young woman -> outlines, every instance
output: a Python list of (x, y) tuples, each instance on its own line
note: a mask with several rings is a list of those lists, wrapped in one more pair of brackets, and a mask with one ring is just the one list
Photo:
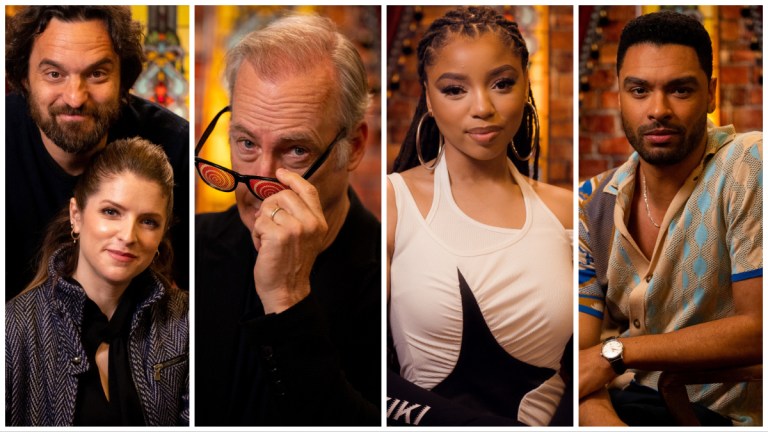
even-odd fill
[[(423, 91), (410, 130), (398, 156), (388, 184), (388, 232), (390, 332), (401, 378), (390, 373), (388, 418), (392, 424), (446, 425), (450, 424), (521, 425), (550, 425), (570, 379), (560, 364), (572, 333), (572, 193), (528, 178), (528, 160), (537, 152), (538, 119), (529, 81), (527, 48), (517, 26), (486, 6), (455, 9), (432, 23), (418, 46), (418, 69)], [(422, 405), (404, 416), (407, 407), (393, 405), (405, 400)]]
[(6, 420), (8, 425), (41, 426), (94, 425), (188, 425), (188, 295), (167, 283), (173, 254), (167, 234), (172, 218), (173, 190), (173, 171), (162, 149), (144, 140), (134, 138), (110, 143), (88, 166), (76, 186), (70, 204), (49, 226), (41, 253), (41, 259), (35, 279), (25, 290), (6, 304)]

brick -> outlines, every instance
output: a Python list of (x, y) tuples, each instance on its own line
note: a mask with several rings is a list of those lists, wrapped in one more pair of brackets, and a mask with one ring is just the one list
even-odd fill
[(741, 66), (720, 66), (718, 81), (721, 85), (732, 84), (746, 84), (750, 82), (750, 68)]
[(599, 94), (594, 91), (584, 93), (580, 93), (579, 109), (580, 113), (584, 113), (586, 111), (597, 109), (599, 108)]
[(572, 175), (570, 168), (570, 164), (564, 161), (560, 160), (555, 160), (548, 163), (547, 182), (550, 184), (563, 183), (570, 184), (570, 179)]
[(740, 108), (738, 107), (733, 110), (734, 114), (733, 122), (736, 129), (739, 132), (758, 130), (762, 130), (762, 122), (763, 114), (762, 109), (756, 108)]
[(746, 105), (748, 102), (749, 96), (746, 88), (742, 86), (737, 87), (730, 85), (722, 86), (720, 96), (722, 105), (724, 101), (734, 105), (739, 106)]
[(580, 182), (592, 177), (605, 171), (608, 169), (608, 163), (605, 159), (579, 158), (579, 170), (578, 174)]
[(550, 6), (550, 21), (552, 26), (556, 28), (572, 28), (573, 24), (573, 6)]
[(614, 109), (619, 110), (618, 96), (618, 92), (610, 91), (606, 91), (601, 93), (601, 108), (606, 109)]
[(594, 151), (593, 139), (588, 136), (580, 135), (579, 138), (579, 155), (582, 156), (592, 154)]
[(723, 51), (729, 55), (727, 55), (728, 59), (725, 63), (736, 63), (747, 62), (751, 64), (754, 64), (756, 56), (756, 52), (752, 51), (748, 49), (736, 49), (734, 50), (729, 50)]
[(612, 19), (610, 23), (606, 26), (602, 28), (602, 39), (607, 42), (618, 42), (620, 38), (621, 33), (627, 21), (622, 20), (618, 21)]
[(627, 155), (631, 153), (632, 149), (625, 137), (617, 137), (615, 138), (608, 138), (601, 140), (598, 144), (598, 151), (600, 154), (619, 155)]
[(600, 55), (599, 59), (600, 63), (607, 65), (616, 65), (616, 58), (617, 54), (618, 44), (613, 42), (611, 43), (606, 43), (601, 45), (599, 51), (600, 51)]
[(549, 151), (549, 155), (550, 159), (565, 159), (570, 160), (572, 157), (572, 148), (571, 141), (566, 139), (554, 139), (550, 141)]
[(600, 70), (595, 70), (589, 78), (589, 83), (592, 89), (610, 89), (614, 87), (616, 80), (615, 72), (609, 69), (598, 69)]
[(558, 49), (572, 49), (573, 45), (573, 35), (572, 31), (565, 32), (563, 31), (551, 31), (550, 34), (550, 47)]
[(414, 98), (418, 99), (419, 95), (420, 97), (422, 87), (418, 80), (418, 79), (415, 75), (410, 79), (401, 81), (401, 87), (400, 91), (405, 95), (409, 95)]
[(617, 20), (628, 21), (634, 18), (638, 15), (638, 11), (637, 7), (633, 6), (607, 6), (608, 13), (608, 17), (612, 20)]
[(573, 124), (570, 120), (566, 122), (558, 122), (550, 124), (550, 136), (554, 138), (571, 138), (573, 134)]
[(737, 41), (739, 38), (742, 30), (742, 26), (738, 22), (728, 21), (720, 21), (720, 38), (721, 42)]
[(402, 99), (396, 100), (390, 99), (388, 106), (388, 116), (391, 120), (391, 118), (405, 117), (409, 116), (412, 112), (411, 104), (407, 101)]
[(721, 6), (717, 9), (719, 9), (719, 15), (722, 20), (741, 20), (741, 12), (742, 6)]
[(573, 104), (572, 97), (559, 97), (551, 100), (549, 110), (550, 108), (550, 119), (554, 120), (557, 119), (572, 119)]
[(586, 115), (584, 116), (580, 116), (580, 127), (581, 131), (595, 133), (606, 133), (611, 134), (616, 130), (615, 126), (617, 118), (616, 116), (608, 115)]
[(573, 69), (573, 61), (572, 48), (567, 50), (557, 50), (552, 52), (552, 56), (550, 58), (550, 66), (559, 72), (566, 73), (570, 72), (572, 75)]
[(557, 78), (557, 86), (555, 90), (561, 95), (573, 95), (573, 76), (569, 74), (570, 75), (562, 75)]

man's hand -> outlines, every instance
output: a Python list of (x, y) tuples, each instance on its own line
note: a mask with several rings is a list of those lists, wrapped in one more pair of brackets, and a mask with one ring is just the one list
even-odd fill
[(318, 193), (314, 186), (297, 174), (284, 169), (277, 169), (276, 176), (288, 189), (271, 196), (264, 201), (257, 213), (252, 232), (252, 240), (259, 253), (254, 269), (255, 286), (266, 313), (281, 313), (303, 299), (310, 293), (309, 276), (317, 255), (321, 252), (324, 239), (328, 228), (323, 212)]
[(579, 397), (580, 399), (604, 388), (604, 386), (617, 376), (611, 367), (609, 362), (601, 356), (602, 343), (579, 351)]

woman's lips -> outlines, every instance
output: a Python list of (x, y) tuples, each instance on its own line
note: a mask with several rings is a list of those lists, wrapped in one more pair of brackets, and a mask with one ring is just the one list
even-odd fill
[(487, 143), (491, 141), (497, 137), (500, 133), (502, 129), (501, 127), (493, 126), (483, 127), (472, 128), (467, 130), (467, 134), (475, 141), (483, 143)]
[(117, 261), (122, 262), (129, 262), (135, 260), (137, 256), (128, 252), (123, 252), (115, 250), (107, 249), (108, 254)]

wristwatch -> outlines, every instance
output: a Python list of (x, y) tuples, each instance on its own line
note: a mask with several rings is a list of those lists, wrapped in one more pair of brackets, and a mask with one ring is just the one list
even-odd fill
[(617, 337), (608, 337), (603, 343), (601, 352), (601, 356), (607, 360), (616, 374), (619, 375), (623, 374), (626, 370), (626, 366), (623, 359), (623, 345)]

